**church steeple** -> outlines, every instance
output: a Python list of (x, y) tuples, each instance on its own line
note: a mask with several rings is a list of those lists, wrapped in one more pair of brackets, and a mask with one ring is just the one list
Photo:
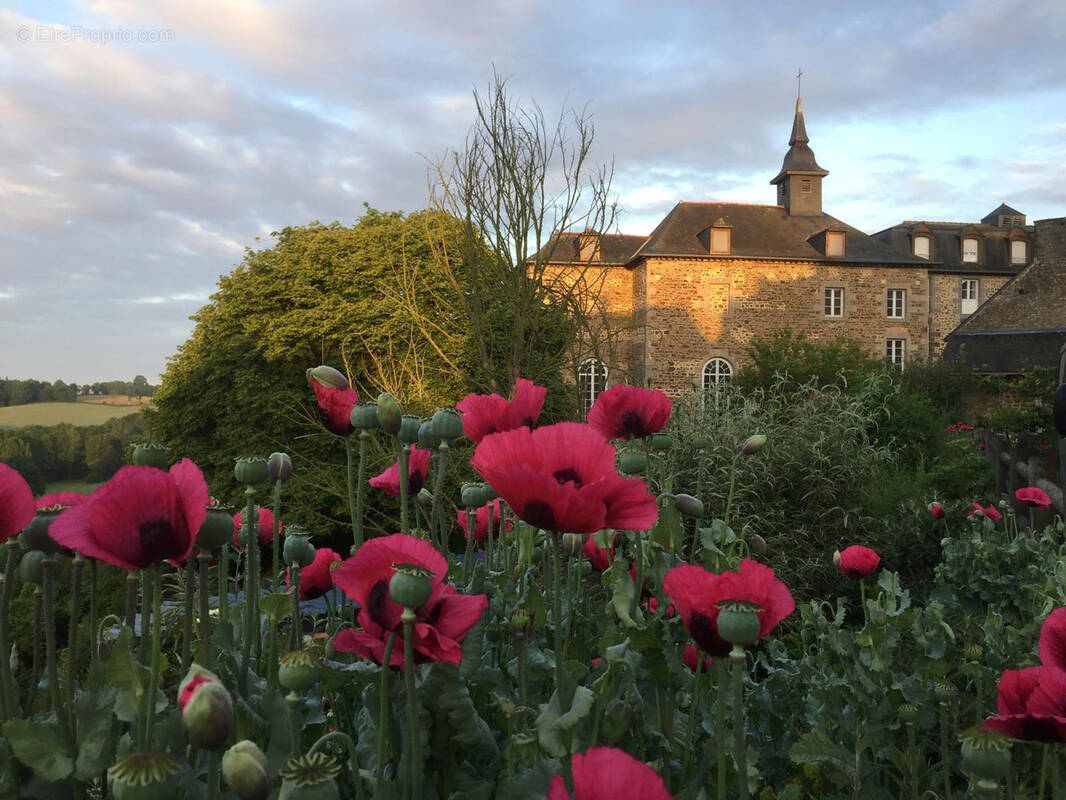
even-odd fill
[(810, 216), (821, 214), (821, 179), (829, 173), (818, 165), (813, 152), (808, 144), (809, 140), (806, 132), (801, 98), (797, 98), (795, 114), (789, 143), (790, 147), (784, 158), (781, 170), (770, 183), (777, 186), (777, 204), (783, 206), (789, 215)]

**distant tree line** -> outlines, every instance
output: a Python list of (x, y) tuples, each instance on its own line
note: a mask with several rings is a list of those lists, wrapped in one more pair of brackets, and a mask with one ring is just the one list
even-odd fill
[(77, 426), (67, 423), (51, 426), (28, 426), (15, 429), (0, 429), (0, 460), (19, 471), (37, 494), (43, 493), (47, 484), (54, 481), (84, 480), (90, 482), (104, 481), (126, 462), (127, 453), (132, 445), (144, 439), (144, 420), (141, 414), (133, 413), (126, 416), (114, 418), (99, 426)]
[(58, 380), (52, 382), (29, 379), (18, 379), (6, 378), (0, 379), (0, 406), (22, 405), (39, 402), (75, 402), (79, 396), (108, 396), (145, 398), (154, 395), (156, 387), (150, 385), (144, 375), (138, 375), (131, 381), (108, 381), (80, 384)]

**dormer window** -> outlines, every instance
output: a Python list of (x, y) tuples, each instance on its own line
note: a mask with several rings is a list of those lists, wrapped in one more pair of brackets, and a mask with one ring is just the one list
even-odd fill
[(922, 235), (913, 237), (913, 255), (920, 258), (929, 259), (931, 250), (931, 239), (927, 236)]
[(836, 257), (841, 258), (845, 256), (846, 236), (843, 231), (826, 231), (825, 245), (827, 257)]
[(977, 263), (978, 259), (978, 239), (973, 237), (965, 237), (962, 242), (962, 261), (965, 263)]
[(719, 218), (713, 224), (710, 230), (709, 247), (710, 254), (731, 254), (731, 227), (725, 223), (723, 219)]
[(1010, 263), (1014, 265), (1027, 263), (1027, 242), (1020, 239), (1015, 239), (1010, 242)]
[(579, 241), (579, 255), (581, 261), (599, 261), (600, 257), (600, 242), (599, 235), (590, 229), (586, 229), (580, 236)]

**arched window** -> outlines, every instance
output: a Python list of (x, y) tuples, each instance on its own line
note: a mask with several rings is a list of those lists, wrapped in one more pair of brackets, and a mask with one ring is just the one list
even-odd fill
[(595, 400), (606, 388), (607, 368), (604, 363), (596, 359), (588, 359), (581, 364), (578, 371), (579, 408), (582, 417), (586, 417)]
[(702, 387), (705, 392), (713, 392), (722, 384), (729, 382), (733, 373), (733, 369), (730, 363), (724, 358), (713, 358), (704, 365), (702, 372)]

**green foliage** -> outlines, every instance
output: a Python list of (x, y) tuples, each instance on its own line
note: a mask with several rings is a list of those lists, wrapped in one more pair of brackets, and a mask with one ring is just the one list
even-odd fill
[(774, 387), (782, 391), (791, 392), (812, 385), (818, 388), (828, 386), (845, 388), (871, 373), (885, 368), (883, 361), (873, 358), (858, 341), (843, 336), (824, 341), (813, 340), (801, 333), (795, 333), (789, 327), (775, 331), (768, 339), (757, 338), (751, 342), (747, 355), (750, 362), (736, 374), (733, 382), (743, 390)]

